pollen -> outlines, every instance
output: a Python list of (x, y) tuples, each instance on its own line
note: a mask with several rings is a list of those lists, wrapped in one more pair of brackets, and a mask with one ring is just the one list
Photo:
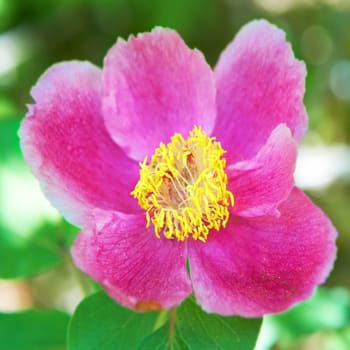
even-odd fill
[(166, 144), (161, 143), (149, 161), (148, 156), (140, 164), (140, 178), (131, 194), (137, 199), (139, 204), (146, 212), (146, 228), (153, 224), (156, 237), (160, 238), (160, 234), (169, 239), (175, 239), (183, 241), (190, 237), (196, 240), (206, 242), (209, 232), (214, 229), (218, 231), (221, 227), (225, 227), (229, 218), (229, 207), (234, 205), (234, 198), (232, 193), (227, 190), (227, 174), (225, 173), (226, 161), (224, 157), (225, 151), (215, 137), (208, 137), (201, 127), (195, 126), (185, 140), (182, 135), (177, 133), (172, 136), (170, 143)]

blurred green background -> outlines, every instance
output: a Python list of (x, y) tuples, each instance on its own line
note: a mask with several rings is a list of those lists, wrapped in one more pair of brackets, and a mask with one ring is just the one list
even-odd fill
[(106, 52), (119, 36), (126, 38), (129, 34), (148, 31), (157, 25), (172, 27), (178, 31), (190, 47), (196, 47), (204, 53), (209, 63), (214, 66), (219, 54), (232, 39), (239, 28), (253, 18), (266, 18), (285, 30), (297, 57), (305, 61), (308, 69), (305, 103), (310, 117), (309, 130), (301, 146), (296, 175), (297, 182), (331, 218), (339, 232), (338, 257), (335, 268), (325, 286), (321, 287), (312, 299), (284, 314), (265, 318), (257, 349), (311, 349), (342, 350), (350, 349), (350, 280), (349, 276), (350, 256), (350, 64), (350, 0), (184, 0), (171, 1), (159, 0), (0, 0), (0, 258), (0, 310), (15, 310), (31, 307), (54, 308), (72, 312), (83, 294), (75, 280), (82, 278), (72, 267), (67, 251), (77, 231), (62, 220), (43, 198), (38, 185), (23, 162), (18, 144), (17, 130), (26, 110), (26, 104), (31, 102), (30, 89), (44, 71), (55, 62), (74, 59), (87, 60), (101, 66)]

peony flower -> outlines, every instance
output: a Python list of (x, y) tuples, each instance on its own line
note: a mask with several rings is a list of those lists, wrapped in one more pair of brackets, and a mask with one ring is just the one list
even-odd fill
[(323, 282), (331, 270), (335, 257), (335, 230), (327, 217), (295, 186), (293, 178), (298, 143), (307, 129), (307, 115), (303, 104), (305, 65), (295, 59), (283, 31), (263, 20), (248, 23), (222, 53), (213, 72), (198, 50), (189, 49), (175, 31), (161, 28), (124, 40), (119, 39), (106, 56), (102, 70), (87, 62), (64, 62), (49, 68), (32, 90), (34, 100), (20, 129), (21, 145), (25, 158), (47, 197), (68, 221), (83, 228), (72, 247), (72, 255), (77, 266), (101, 284), (112, 298), (124, 306), (137, 310), (163, 309), (176, 306), (193, 292), (198, 303), (206, 312), (253, 317), (281, 311), (310, 296), (316, 286)]

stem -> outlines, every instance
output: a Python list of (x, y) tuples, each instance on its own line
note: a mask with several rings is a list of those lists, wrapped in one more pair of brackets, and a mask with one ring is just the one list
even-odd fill
[(171, 346), (171, 348), (173, 348), (173, 344), (175, 335), (175, 331), (176, 315), (176, 309), (174, 308), (173, 307), (170, 311), (169, 329), (169, 338)]

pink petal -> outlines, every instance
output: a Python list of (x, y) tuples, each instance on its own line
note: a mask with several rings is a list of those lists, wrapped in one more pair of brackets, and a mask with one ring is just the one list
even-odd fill
[(50, 201), (68, 220), (77, 225), (82, 225), (87, 212), (93, 208), (113, 209), (127, 212), (139, 210), (136, 202), (132, 199), (130, 192), (137, 181), (138, 175), (138, 164), (126, 157), (122, 149), (113, 142), (105, 129), (100, 110), (100, 91), (101, 73), (98, 68), (87, 62), (68, 62), (54, 65), (41, 77), (32, 92), (36, 104), (29, 107), (29, 111), (21, 126), (20, 132), (21, 144), (25, 159), (32, 171), (40, 181), (44, 191)]
[(197, 300), (206, 311), (227, 315), (235, 314), (248, 317), (254, 317), (285, 310), (292, 305), (309, 297), (317, 285), (323, 282), (332, 268), (336, 252), (335, 242), (336, 234), (335, 230), (328, 218), (298, 189), (294, 189), (287, 201), (282, 204), (279, 209), (282, 215), (278, 218), (272, 217), (265, 217), (258, 219), (245, 219), (233, 218), (229, 223), (227, 229), (217, 233), (213, 233), (204, 245), (193, 241), (189, 246), (189, 257), (193, 287)]
[(229, 180), (228, 189), (234, 194), (235, 204), (232, 208), (232, 213), (239, 216), (252, 217), (266, 215), (279, 215), (277, 208), (280, 203), (287, 199), (294, 185), (293, 173), (295, 166), (297, 151), (297, 146), (295, 141), (291, 135), (290, 130), (282, 124), (274, 129), (265, 145), (259, 151), (255, 157), (251, 159), (237, 163), (235, 165), (228, 167), (227, 171)]
[(131, 38), (126, 42), (120, 38), (106, 56), (103, 74), (104, 82), (104, 96), (103, 105), (105, 122), (112, 137), (134, 159), (141, 160), (147, 155), (151, 155), (160, 142), (167, 143), (175, 132), (181, 133), (185, 136), (196, 125), (201, 125), (209, 135), (213, 127), (215, 116), (215, 91), (213, 74), (200, 51), (189, 49), (176, 32), (169, 29), (156, 28), (150, 33), (145, 33)]
[(145, 227), (145, 215), (131, 215), (95, 210), (88, 225), (79, 235), (72, 251), (75, 262), (79, 268), (101, 283), (110, 295), (122, 305), (138, 310), (169, 308), (177, 305), (191, 293), (191, 288), (186, 269), (186, 244), (161, 238), (157, 240), (152, 229)]
[(300, 141), (305, 131), (307, 124), (307, 115), (303, 104), (304, 82), (306, 72), (304, 63), (295, 59), (290, 46), (285, 40), (285, 33), (264, 20), (251, 22), (242, 28), (234, 40), (223, 52), (215, 69), (217, 85), (217, 122), (213, 133), (223, 145), (225, 149), (230, 151), (228, 155), (234, 159), (239, 160), (248, 159), (255, 155), (260, 148), (266, 141), (273, 129), (280, 123), (284, 123), (291, 129), (293, 137)]

